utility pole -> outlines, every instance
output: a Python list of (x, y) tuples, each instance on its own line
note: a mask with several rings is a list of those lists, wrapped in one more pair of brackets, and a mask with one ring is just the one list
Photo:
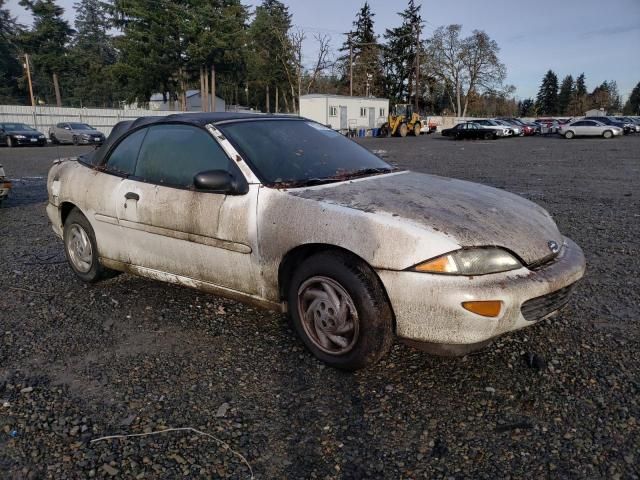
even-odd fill
[(34, 95), (33, 92), (32, 81), (30, 71), (29, 59), (28, 54), (25, 54), (25, 64), (24, 66), (26, 70), (27, 74), (28, 83), (29, 87), (30, 97), (32, 107), (35, 107)]
[(348, 32), (348, 38), (350, 54), (350, 96), (353, 96), (353, 51), (352, 36), (352, 32)]
[[(215, 67), (212, 63), (211, 70), (211, 107), (210, 111), (215, 113), (216, 109), (216, 86), (215, 71)], [(237, 93), (236, 95), (236, 101), (237, 99)]]
[(55, 95), (56, 97), (56, 103), (57, 107), (61, 107), (61, 98), (59, 84), (57, 75), (54, 71), (52, 74)]
[(418, 113), (419, 107), (419, 93), (420, 89), (419, 85), (420, 63), (420, 26), (417, 22), (416, 25), (417, 40), (416, 49), (416, 71), (415, 75), (416, 77), (415, 100), (415, 112)]

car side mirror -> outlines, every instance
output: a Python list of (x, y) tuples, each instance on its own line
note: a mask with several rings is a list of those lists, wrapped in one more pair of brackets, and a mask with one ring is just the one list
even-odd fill
[(239, 179), (228, 171), (224, 170), (209, 170), (195, 174), (193, 182), (196, 190), (217, 193), (222, 193), (232, 195), (242, 195), (248, 193), (248, 184), (244, 178)]

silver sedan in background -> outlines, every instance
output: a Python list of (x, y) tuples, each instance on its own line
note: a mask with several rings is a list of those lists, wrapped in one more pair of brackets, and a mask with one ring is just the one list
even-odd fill
[(578, 136), (600, 136), (604, 138), (610, 138), (623, 135), (623, 129), (619, 127), (604, 124), (594, 120), (587, 120), (581, 119), (565, 124), (560, 125), (558, 133), (568, 139)]
[(64, 122), (56, 124), (49, 129), (49, 136), (53, 144), (62, 143), (71, 143), (75, 145), (84, 144), (93, 144), (100, 145), (104, 142), (105, 138), (104, 134), (100, 132), (88, 124), (76, 122)]

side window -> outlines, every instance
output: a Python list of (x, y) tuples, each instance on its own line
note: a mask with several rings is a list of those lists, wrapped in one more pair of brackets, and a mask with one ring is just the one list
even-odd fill
[(172, 186), (187, 187), (192, 186), (194, 176), (201, 172), (209, 170), (229, 170), (229, 159), (225, 153), (212, 136), (202, 129), (188, 125), (164, 125), (150, 126), (141, 148), (135, 171), (135, 177), (145, 181)]
[(360, 117), (366, 117), (367, 113), (367, 111), (366, 107), (360, 107)]
[(337, 107), (335, 106), (330, 106), (329, 109), (329, 116), (332, 117), (336, 117), (337, 115)]
[(107, 171), (113, 172), (117, 174), (132, 175), (134, 171), (138, 154), (143, 140), (148, 129), (142, 129), (133, 133), (120, 142), (111, 153), (107, 161), (106, 167)]
[(385, 115), (385, 108), (380, 108), (379, 111), (379, 115), (380, 117), (384, 117)]

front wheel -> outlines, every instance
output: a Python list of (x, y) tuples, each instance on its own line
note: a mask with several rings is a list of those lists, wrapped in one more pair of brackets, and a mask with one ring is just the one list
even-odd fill
[(393, 342), (393, 318), (391, 309), (382, 286), (372, 270), (360, 260), (341, 252), (327, 252), (314, 255), (306, 260), (294, 274), (290, 284), (287, 297), (291, 320), (296, 331), (307, 348), (320, 360), (333, 367), (348, 370), (354, 370), (371, 365), (387, 354)]
[(79, 144), (79, 140), (77, 136), (74, 135), (72, 138), (72, 142), (74, 146), (77, 146)]
[(421, 133), (421, 127), (420, 123), (417, 122), (414, 126), (413, 130), (413, 134), (414, 136), (419, 137)]
[(408, 133), (408, 128), (406, 123), (402, 123), (398, 126), (397, 131), (399, 136), (402, 137), (406, 137)]
[(493, 139), (495, 138), (495, 134), (490, 132), (486, 132), (484, 135), (484, 139), (487, 140)]
[(14, 147), (15, 145), (13, 140), (12, 137), (8, 136), (7, 139), (7, 146), (10, 148)]
[(605, 139), (609, 139), (612, 138), (613, 134), (613, 132), (609, 130), (607, 130), (603, 132), (603, 136)]
[(99, 263), (99, 259), (97, 245), (93, 228), (86, 218), (78, 209), (74, 208), (70, 213), (64, 223), (63, 236), (65, 253), (68, 261), (72, 269), (77, 276), (85, 282), (92, 283), (109, 276), (113, 276), (116, 272), (105, 268)]
[(573, 131), (567, 131), (564, 135), (565, 138), (567, 139), (571, 139), (575, 136)]

